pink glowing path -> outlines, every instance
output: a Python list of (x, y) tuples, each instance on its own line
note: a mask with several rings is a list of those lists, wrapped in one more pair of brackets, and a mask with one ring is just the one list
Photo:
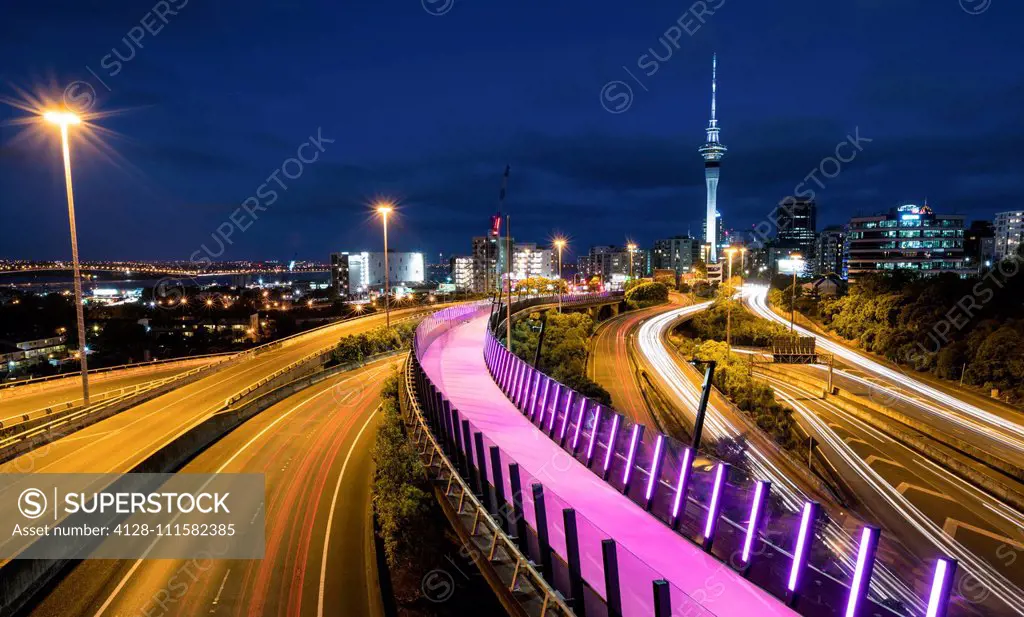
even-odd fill
[[(583, 577), (603, 596), (604, 588), (600, 540), (610, 537), (617, 541), (624, 616), (653, 617), (652, 581), (662, 577), (671, 583), (673, 615), (732, 617), (763, 617), (797, 615), (780, 601), (743, 579), (740, 575), (669, 529), (562, 451), (512, 405), (491, 378), (485, 366), (482, 352), (487, 318), (484, 314), (441, 335), (426, 351), (420, 362), (432, 380), (446, 395), (460, 414), (502, 451), (506, 494), (510, 495), (506, 468), (509, 462), (518, 462), (522, 473), (527, 521), (534, 524), (533, 503), (529, 496), (529, 483), (538, 481), (544, 484), (552, 546), (557, 554), (566, 557), (561, 509), (569, 504), (577, 511)], [(492, 477), (488, 455), (488, 478)]]

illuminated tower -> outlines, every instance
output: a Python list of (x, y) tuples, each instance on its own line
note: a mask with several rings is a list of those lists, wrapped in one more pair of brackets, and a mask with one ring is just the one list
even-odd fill
[(706, 212), (705, 242), (710, 245), (708, 256), (708, 263), (717, 263), (717, 239), (718, 235), (717, 222), (717, 191), (720, 169), (720, 163), (727, 149), (719, 140), (719, 129), (716, 116), (717, 64), (717, 53), (713, 57), (713, 67), (711, 117), (706, 133), (708, 141), (698, 149), (705, 161), (705, 174), (707, 191)]

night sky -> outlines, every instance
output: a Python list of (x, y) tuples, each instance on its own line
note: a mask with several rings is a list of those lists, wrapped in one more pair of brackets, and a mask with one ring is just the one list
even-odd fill
[(255, 222), (244, 217), (220, 259), (327, 259), (329, 251), (380, 249), (380, 226), (368, 212), (376, 197), (395, 198), (400, 208), (390, 233), (393, 249), (464, 254), (497, 208), (503, 167), (512, 166), (506, 205), (517, 240), (546, 242), (557, 230), (568, 235), (577, 253), (594, 244), (622, 244), (627, 236), (646, 246), (658, 237), (701, 231), (705, 189), (699, 153), (710, 110), (711, 57), (718, 51), (720, 136), (729, 149), (722, 166), (719, 205), (728, 228), (750, 229), (858, 128), (863, 149), (822, 187), (810, 181), (819, 205), (819, 227), (926, 198), (936, 211), (989, 219), (995, 211), (1024, 208), (1024, 34), (1024, 5), (1017, 0), (728, 0), (684, 1), (525, 0), (385, 0), (294, 2), (213, 0), (6, 2), (0, 22), (0, 187), (0, 258), (61, 258), (70, 256), (62, 169), (56, 132), (16, 124), (28, 114), (9, 103), (44, 98), (60, 101), (68, 84), (71, 106), (87, 105), (91, 87), (98, 94), (90, 111), (103, 113), (89, 142), (71, 142), (82, 259), (187, 259), (204, 245), (216, 251), (211, 234), (319, 129), (323, 152), (303, 148), (303, 157), (319, 156), (286, 186)]

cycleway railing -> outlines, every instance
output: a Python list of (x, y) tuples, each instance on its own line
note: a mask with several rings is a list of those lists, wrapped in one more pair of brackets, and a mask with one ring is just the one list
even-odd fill
[[(808, 502), (795, 513), (774, 499), (769, 482), (752, 480), (741, 470), (699, 452), (669, 436), (654, 431), (556, 381), (508, 351), (499, 339), (504, 332), (494, 317), (485, 335), (484, 360), (494, 380), (513, 404), (564, 451), (653, 516), (745, 576), (750, 581), (808, 617), (875, 615), (882, 617), (917, 615), (923, 606), (925, 615), (960, 615), (962, 607), (949, 603), (956, 562), (945, 557), (937, 561), (930, 590), (920, 590), (920, 607), (911, 607), (868, 591), (881, 535), (879, 528), (865, 525), (858, 534), (857, 560), (852, 568), (845, 567), (822, 539), (825, 515), (818, 503)], [(529, 307), (512, 305), (512, 313)]]
[[(870, 525), (860, 530), (857, 560), (853, 569), (842, 569), (820, 537), (823, 515), (817, 503), (809, 502), (798, 512), (790, 513), (772, 498), (770, 482), (752, 482), (726, 463), (709, 458), (666, 435), (658, 434), (553, 380), (509, 352), (490, 330), (504, 320), (492, 310), (483, 350), (488, 371), (512, 403), (565, 452), (653, 516), (745, 576), (750, 581), (809, 617), (838, 615), (914, 615), (920, 612), (884, 598), (869, 597), (868, 590), (881, 532)], [(493, 496), (495, 512), (506, 505), (505, 495), (520, 495), (512, 502), (516, 525), (528, 525), (519, 535), (529, 537), (527, 549), (539, 555), (543, 573), (564, 586), (567, 597), (608, 608), (608, 575), (617, 572), (649, 572), (651, 581), (663, 578), (640, 560), (618, 546), (618, 564), (584, 563), (581, 567), (582, 591), (574, 594), (571, 558), (565, 550), (583, 537), (613, 540), (596, 526), (574, 513), (576, 541), (553, 537), (550, 528), (539, 534), (548, 518), (533, 513), (527, 506), (532, 494), (522, 492), (522, 476), (515, 485), (502, 476), (503, 464), (515, 464), (485, 436), (459, 414), (418, 366), (421, 394), (437, 398), (437, 426), (470, 473), (475, 473), (481, 494)], [(457, 307), (436, 313), (421, 324), (414, 345), (417, 359), (445, 332), (485, 313), (487, 303)], [(936, 564), (931, 591), (921, 592), (927, 615), (959, 614), (959, 606), (949, 604), (957, 562), (941, 558)], [(710, 614), (680, 590), (660, 581), (650, 599), (658, 598), (658, 588), (677, 606), (683, 604)], [(640, 596), (632, 594), (633, 603), (622, 607), (625, 615), (650, 615), (655, 607), (635, 602)], [(569, 505), (544, 486), (533, 503)], [(543, 543), (563, 561), (544, 559)], [(524, 302), (513, 304), (512, 313), (528, 308)], [(615, 557), (617, 550), (602, 548), (601, 555)], [(486, 452), (496, 450), (498, 459), (488, 462)], [(622, 603), (621, 591), (610, 595), (615, 602)], [(532, 299), (531, 305), (544, 304), (543, 299)], [(567, 572), (554, 567), (561, 562)]]

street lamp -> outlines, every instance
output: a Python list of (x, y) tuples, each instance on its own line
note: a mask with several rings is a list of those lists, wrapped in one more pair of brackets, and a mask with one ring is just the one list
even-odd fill
[(737, 250), (736, 248), (730, 247), (724, 250), (728, 258), (728, 272), (729, 270), (727, 290), (730, 290), (727, 299), (727, 353), (731, 355), (731, 320), (732, 296), (731, 290), (732, 278), (732, 271), (733, 257)]
[(791, 292), (791, 334), (795, 334), (795, 300), (797, 280), (797, 273), (799, 269), (802, 269), (803, 259), (800, 254), (795, 254), (790, 256), (793, 268), (793, 280)]
[(75, 217), (68, 132), (68, 126), (81, 124), (81, 120), (76, 114), (65, 111), (48, 111), (43, 114), (44, 121), (58, 125), (60, 129), (69, 217), (73, 265), (73, 280), (76, 309), (80, 362), (83, 396), (83, 405), (88, 406), (89, 398), (87, 353), (80, 267), (78, 254), (76, 221)]
[(553, 243), (557, 250), (558, 254), (558, 310), (560, 314), (562, 310), (562, 294), (563, 296), (562, 287), (562, 256), (563, 250), (567, 243), (567, 241), (561, 237), (557, 237)]
[(393, 206), (389, 203), (380, 203), (376, 209), (377, 213), (381, 215), (383, 227), (384, 253), (385, 281), (385, 299), (386, 327), (390, 329), (390, 303), (389, 298), (390, 292), (388, 251), (387, 228), (388, 216), (393, 210)]
[(627, 248), (629, 257), (629, 273), (626, 281), (631, 281), (633, 277), (633, 252), (637, 249), (637, 245), (631, 242), (632, 243), (627, 244)]

